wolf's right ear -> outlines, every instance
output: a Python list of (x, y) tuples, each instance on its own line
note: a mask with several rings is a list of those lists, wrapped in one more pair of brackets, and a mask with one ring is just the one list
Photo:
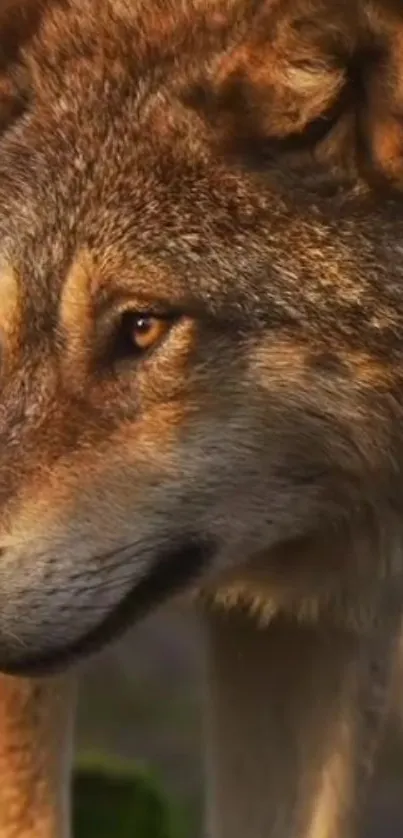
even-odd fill
[(42, 17), (48, 5), (48, 0), (0, 0), (0, 136), (23, 113), (29, 103), (30, 93), (29, 73), (24, 60), (24, 48), (34, 36), (41, 23)]
[(221, 147), (254, 154), (257, 160), (272, 159), (289, 167), (290, 153), (305, 172), (310, 166), (337, 179), (361, 172), (366, 177), (377, 177), (403, 189), (403, 0), (262, 0), (258, 0), (233, 46), (226, 49), (191, 92), (190, 103), (206, 116)]

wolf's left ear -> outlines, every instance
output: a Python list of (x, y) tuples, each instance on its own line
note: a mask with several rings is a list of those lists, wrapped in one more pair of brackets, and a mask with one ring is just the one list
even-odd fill
[(360, 166), (403, 184), (403, 0), (270, 0), (262, 0), (236, 44), (227, 50), (215, 66), (206, 84), (200, 86), (196, 99), (226, 145), (257, 151), (271, 148), (275, 151), (309, 149), (324, 166)]

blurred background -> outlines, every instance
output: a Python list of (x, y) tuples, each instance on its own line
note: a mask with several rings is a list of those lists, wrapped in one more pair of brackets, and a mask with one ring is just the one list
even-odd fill
[[(141, 783), (140, 796), (146, 797), (136, 802), (136, 818), (143, 817), (142, 808), (150, 806), (149, 789), (162, 801), (163, 817), (151, 822), (147, 832), (139, 828), (121, 833), (124, 838), (200, 838), (202, 818), (202, 748), (201, 709), (203, 694), (203, 657), (199, 626), (193, 610), (175, 604), (158, 612), (124, 636), (122, 640), (85, 664), (81, 672), (77, 726), (78, 763), (87, 766), (100, 766), (104, 772), (113, 771), (126, 778), (131, 767), (135, 783)], [(92, 838), (89, 810), (84, 818), (81, 802), (77, 815), (76, 838)], [(76, 788), (76, 796), (88, 798), (88, 787)], [(93, 823), (94, 838), (104, 838)], [(109, 838), (120, 838), (115, 826)]]
[[(183, 605), (176, 603), (155, 614), (126, 635), (120, 642), (86, 664), (81, 676), (77, 734), (79, 763), (96, 767), (94, 777), (79, 774), (76, 783), (76, 838), (190, 838), (202, 838), (203, 783), (202, 742), (203, 657), (200, 630), (194, 613)], [(378, 771), (368, 796), (368, 821), (364, 838), (400, 838), (403, 834), (403, 679), (396, 703), (396, 710), (390, 724)], [(106, 808), (99, 812), (100, 799)], [(117, 782), (111, 784), (111, 777), (118, 777)]]

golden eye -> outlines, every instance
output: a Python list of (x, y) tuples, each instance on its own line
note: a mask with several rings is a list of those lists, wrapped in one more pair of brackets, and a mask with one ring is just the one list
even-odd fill
[(107, 347), (107, 357), (109, 361), (122, 361), (136, 358), (158, 346), (178, 318), (172, 315), (158, 314), (126, 310), (121, 312), (115, 323), (115, 327)]
[(132, 315), (131, 330), (131, 337), (134, 347), (140, 351), (146, 351), (150, 349), (159, 342), (169, 329), (169, 322), (167, 319), (147, 314)]
[(141, 313), (129, 311), (125, 311), (121, 316), (118, 327), (115, 333), (113, 347), (109, 351), (109, 357), (113, 356), (117, 360), (140, 355), (154, 348), (162, 339), (169, 330), (172, 323), (172, 318), (148, 313)]
[(180, 315), (168, 314), (159, 314), (126, 310), (116, 314), (106, 336), (104, 344), (104, 353), (100, 351), (100, 360), (104, 359), (108, 365), (125, 361), (136, 360), (144, 354), (150, 352), (160, 344), (178, 319)]

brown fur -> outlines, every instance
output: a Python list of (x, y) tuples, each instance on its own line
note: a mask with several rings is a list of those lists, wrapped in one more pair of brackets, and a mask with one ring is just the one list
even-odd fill
[[(402, 526), (403, 318), (403, 13), (400, 0), (8, 0), (0, 9), (0, 323), (2, 342), (0, 505), (0, 665), (6, 670), (27, 673), (62, 665), (97, 646), (177, 589), (190, 588), (205, 605), (216, 636), (216, 610), (228, 609), (230, 625), (245, 610), (255, 615), (256, 648), (266, 641), (269, 661), (273, 637), (288, 620), (282, 667), (291, 667), (288, 635), (299, 629), (317, 663), (316, 701), (325, 696), (330, 683), (320, 638), (328, 633), (339, 667), (340, 703), (314, 734), (336, 742), (330, 754), (292, 761), (296, 739), (284, 737), (284, 769), (267, 811), (251, 772), (243, 781), (243, 806), (225, 791), (232, 762), (217, 779), (217, 812), (212, 817), (213, 838), (299, 838), (345, 838), (353, 826), (354, 799), (366, 772), (356, 758), (356, 748), (372, 750), (372, 735), (384, 715), (382, 701), (370, 727), (347, 714), (358, 701), (364, 718), (372, 705), (373, 659), (380, 666), (385, 697), (395, 662), (403, 594)], [(171, 328), (152, 353), (137, 355), (124, 330), (129, 311), (167, 317)], [(319, 778), (338, 753), (344, 779), (333, 802), (319, 807)], [(234, 698), (242, 691), (225, 676), (225, 660), (233, 655), (217, 633), (220, 662), (213, 680)], [(256, 707), (238, 706), (245, 726), (270, 701), (264, 678)], [(308, 691), (298, 710), (298, 737), (311, 730)], [(254, 770), (263, 764), (268, 738), (258, 736), (252, 749)], [(349, 730), (349, 748), (337, 744), (343, 718)], [(291, 769), (304, 794), (289, 799)], [(262, 815), (255, 828), (247, 826), (251, 803)], [(254, 683), (265, 656), (252, 671), (239, 674)], [(274, 812), (276, 802), (294, 816), (284, 821)]]
[(51, 679), (18, 679), (3, 675), (0, 682), (0, 772), (1, 776), (0, 793), (0, 834), (2, 838), (68, 838), (69, 830), (70, 765), (71, 761), (73, 709), (75, 701), (73, 680), (65, 676)]

